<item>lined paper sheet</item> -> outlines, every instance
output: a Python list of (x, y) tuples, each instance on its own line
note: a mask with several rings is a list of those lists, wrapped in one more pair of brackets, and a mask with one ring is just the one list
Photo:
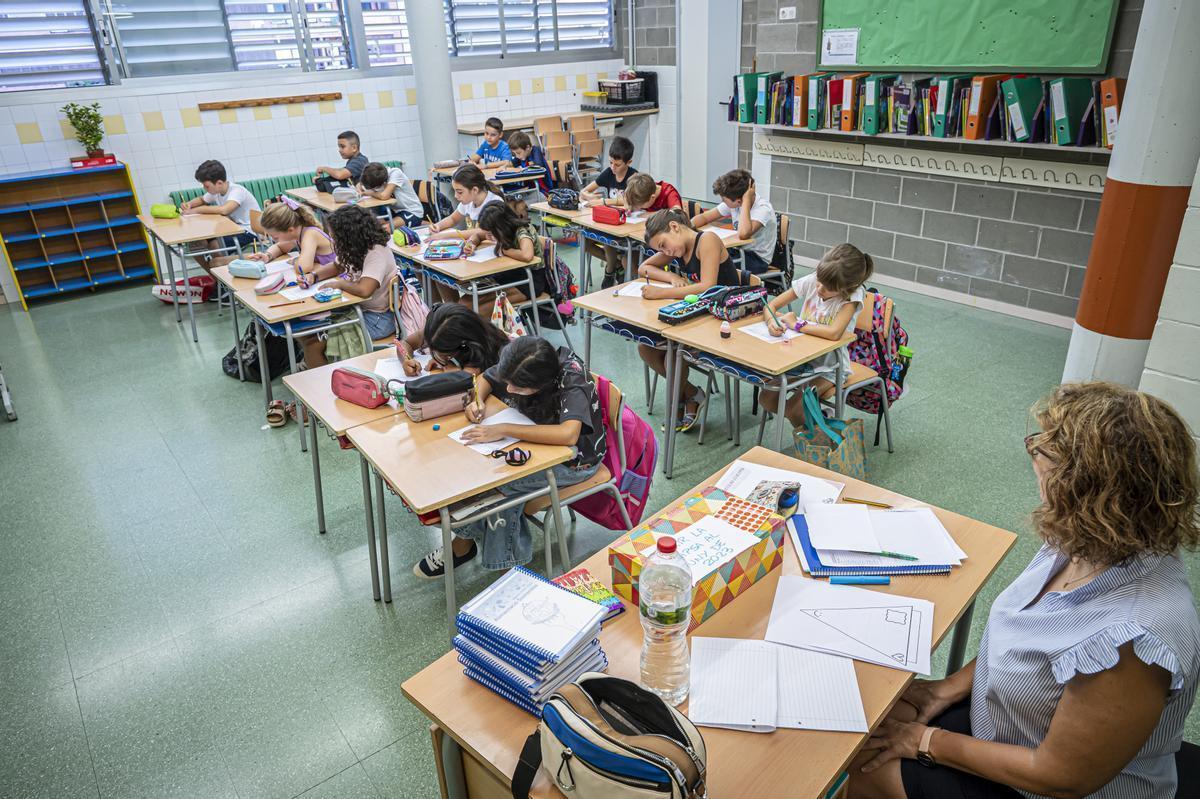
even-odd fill
[(467, 261), (478, 263), (486, 262), (495, 259), (497, 256), (495, 244), (478, 247), (472, 255), (466, 258)]
[(782, 728), (859, 732), (869, 731), (853, 661), (848, 658), (781, 645), (777, 645), (778, 708), (776, 726)]
[[(469, 444), (463, 440), (463, 436), (467, 430), (471, 430), (473, 426), (469, 426), (450, 433), (448, 437), (473, 449), (481, 454), (488, 455), (492, 452), (505, 448), (518, 442), (518, 439), (507, 436), (497, 441), (481, 443)], [(533, 421), (516, 409), (506, 408), (484, 419), (480, 424), (485, 426), (499, 424), (534, 425)]]
[(777, 659), (774, 645), (760, 640), (693, 637), (691, 641), (691, 683), (688, 716), (695, 724), (756, 732), (772, 732), (776, 727), (777, 683)]
[(805, 509), (805, 518), (809, 532), (809, 538), (813, 548), (820, 551), (831, 550), (878, 553), (881, 549), (874, 532), (870, 515), (865, 506), (854, 504), (827, 504)]
[(643, 289), (648, 285), (667, 288), (670, 284), (656, 281), (633, 281), (622, 286), (615, 292), (615, 296), (632, 297), (641, 298)]
[(780, 337), (772, 336), (765, 321), (755, 323), (755, 324), (737, 328), (738, 331), (748, 334), (767, 343), (777, 344), (792, 340), (800, 337), (804, 334), (788, 329), (784, 329), (783, 333)]
[[(906, 566), (941, 565), (959, 566), (965, 555), (929, 507), (868, 512), (875, 536), (881, 550), (912, 555), (919, 560), (901, 562)], [(813, 546), (818, 549), (821, 561), (826, 565), (843, 566), (887, 567), (898, 565), (898, 561), (863, 552), (827, 550)]]

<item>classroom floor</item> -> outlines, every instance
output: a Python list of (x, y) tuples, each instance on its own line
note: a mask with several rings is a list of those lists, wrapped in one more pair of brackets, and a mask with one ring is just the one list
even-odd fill
[[(260, 386), (224, 377), (219, 359), (231, 346), (230, 320), (212, 305), (199, 309), (200, 345), (143, 286), (37, 306), (31, 314), (0, 306), (0, 363), (15, 395), (20, 420), (0, 428), (0, 797), (434, 797), (437, 792), (426, 721), (401, 695), (399, 683), (448, 649), (442, 584), (414, 579), (409, 567), (438, 541), (393, 499), (388, 504), (394, 604), (375, 603), (370, 594), (357, 458), (322, 441), (328, 535), (315, 531), (310, 460), (299, 451), (295, 424), (278, 431), (263, 427)], [(896, 453), (869, 452), (871, 481), (1022, 534), (1020, 542), (982, 593), (973, 630), (972, 653), (992, 598), (1021, 570), (1037, 546), (1026, 520), (1038, 497), (1021, 438), (1029, 431), (1027, 408), (1057, 383), (1069, 338), (1066, 331), (902, 292), (892, 292), (916, 353), (907, 394), (894, 409)], [(655, 511), (735, 456), (718, 401), (704, 447), (681, 435), (674, 480), (655, 476), (650, 507)], [(640, 365), (627, 343), (597, 332), (592, 363), (624, 387), (639, 412), (645, 412)], [(607, 544), (614, 535), (583, 522), (570, 547), (577, 561)], [(490, 576), (473, 564), (460, 571), (460, 601), (485, 586)], [(754, 444), (747, 392), (743, 392), (743, 450)], [(1200, 712), (1192, 712), (1188, 737), (1200, 740)], [(945, 647), (934, 661), (936, 674), (945, 666)]]

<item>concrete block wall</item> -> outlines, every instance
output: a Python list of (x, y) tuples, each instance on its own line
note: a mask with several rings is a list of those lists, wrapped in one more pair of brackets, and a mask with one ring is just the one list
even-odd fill
[[(634, 60), (637, 66), (651, 67), (658, 66), (676, 66), (676, 0), (635, 0), (634, 5)], [(616, 29), (625, 63), (631, 63), (628, 39), (628, 0), (613, 0), (616, 17)]]
[(1196, 443), (1200, 447), (1200, 305), (1197, 301), (1200, 297), (1200, 169), (1198, 169), (1178, 242), (1173, 265), (1169, 274), (1139, 388), (1172, 404), (1189, 425)]

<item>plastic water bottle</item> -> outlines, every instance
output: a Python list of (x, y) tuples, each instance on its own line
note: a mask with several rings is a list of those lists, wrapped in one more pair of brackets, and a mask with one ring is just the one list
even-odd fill
[(657, 540), (657, 550), (646, 562), (639, 579), (639, 610), (644, 633), (644, 641), (641, 656), (641, 685), (675, 707), (687, 698), (690, 685), (690, 659), (687, 640), (687, 632), (692, 601), (692, 576), (687, 562), (676, 550), (676, 541), (667, 535)]

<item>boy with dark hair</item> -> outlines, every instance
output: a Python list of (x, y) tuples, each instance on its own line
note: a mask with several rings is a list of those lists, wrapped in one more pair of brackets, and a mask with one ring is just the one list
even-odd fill
[[(608, 144), (608, 165), (594, 180), (581, 190), (579, 199), (589, 205), (610, 205), (619, 207), (624, 205), (624, 195), (629, 177), (638, 173), (631, 163), (634, 153), (634, 144), (626, 137), (616, 136)], [(622, 252), (616, 248), (589, 241), (585, 245), (591, 254), (603, 259), (605, 263), (605, 274), (600, 288), (607, 288), (617, 283), (617, 275), (624, 272)]]
[[(220, 161), (206, 160), (197, 167), (194, 176), (204, 189), (204, 194), (181, 205), (182, 214), (216, 214), (225, 216), (242, 227), (243, 233), (217, 240), (208, 240), (193, 247), (200, 250), (232, 249), (249, 246), (256, 239), (251, 230), (250, 212), (261, 210), (258, 202), (250, 192), (240, 185), (228, 180), (226, 168)], [(231, 259), (227, 257), (215, 258), (211, 254), (195, 256), (197, 263), (206, 271)]]
[(495, 165), (504, 166), (512, 163), (513, 155), (509, 145), (503, 139), (503, 123), (498, 117), (490, 117), (485, 121), (484, 132), (484, 140), (480, 145), (476, 152), (470, 155), (470, 161), (478, 165)]
[(713, 192), (723, 201), (715, 208), (704, 212), (692, 218), (692, 225), (699, 229), (722, 218), (731, 218), (739, 240), (751, 242), (741, 249), (745, 268), (756, 275), (768, 271), (776, 246), (778, 231), (778, 222), (773, 208), (766, 197), (757, 195), (753, 178), (747, 170), (735, 169), (720, 176), (713, 182)]
[(387, 166), (378, 162), (371, 162), (362, 171), (358, 189), (362, 195), (382, 200), (391, 200), (394, 225), (419, 226), (424, 216), (424, 209), (416, 194), (411, 182), (400, 168)]
[(358, 134), (350, 130), (338, 133), (337, 142), (339, 155), (346, 160), (345, 166), (341, 168), (328, 166), (318, 166), (315, 171), (318, 178), (325, 174), (337, 180), (348, 181), (352, 184), (359, 182), (363, 170), (370, 161), (360, 150), (360, 140)]
[[(517, 130), (510, 135), (508, 142), (512, 155), (513, 166), (518, 168), (539, 167), (545, 171), (545, 176), (536, 180), (535, 185), (542, 194), (546, 195), (553, 186), (550, 168), (540, 147), (535, 146), (527, 133)], [(526, 187), (529, 184), (517, 184)]]

